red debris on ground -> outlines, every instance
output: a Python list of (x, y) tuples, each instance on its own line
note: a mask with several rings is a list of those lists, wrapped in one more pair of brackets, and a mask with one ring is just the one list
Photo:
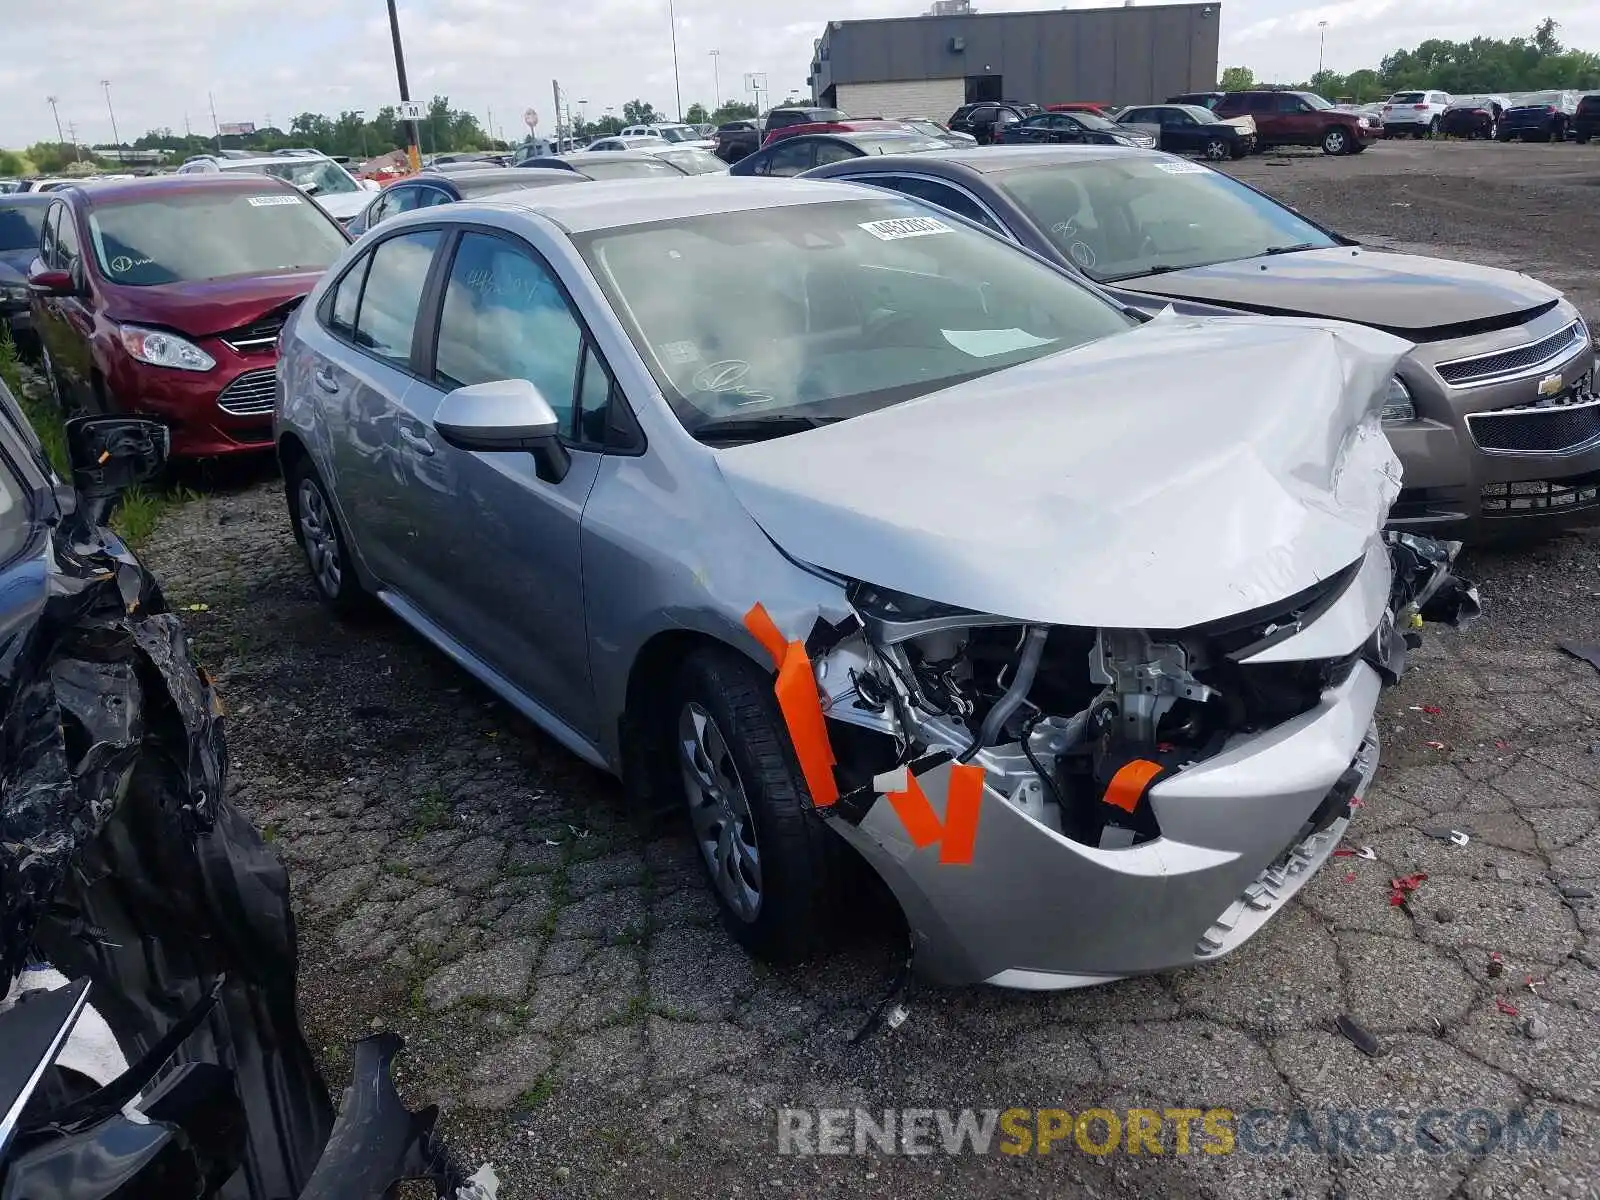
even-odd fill
[(1409, 894), (1417, 890), (1428, 877), (1424, 872), (1391, 879), (1390, 907), (1396, 907), (1405, 905)]
[(1429, 715), (1440, 715), (1443, 711), (1441, 707), (1436, 705), (1423, 705), (1420, 710)]
[(1503, 1014), (1515, 1017), (1519, 1015), (1519, 1009), (1514, 1005), (1510, 1003), (1503, 998), (1497, 996), (1496, 1001), (1496, 1007)]

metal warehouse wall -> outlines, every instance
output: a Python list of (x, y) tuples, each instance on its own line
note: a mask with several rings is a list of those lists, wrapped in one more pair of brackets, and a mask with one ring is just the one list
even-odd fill
[[(1141, 103), (1157, 101), (1175, 93), (1215, 88), (1218, 78), (1220, 4), (1209, 3), (832, 22), (823, 33), (813, 66), (813, 94), (820, 98), (833, 85), (1000, 75), (1006, 99), (1046, 103), (1077, 100)], [(964, 50), (952, 51), (952, 39), (962, 39)]]

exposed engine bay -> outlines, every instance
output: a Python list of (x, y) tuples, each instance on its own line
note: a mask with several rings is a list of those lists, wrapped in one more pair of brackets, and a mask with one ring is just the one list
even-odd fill
[[(1271, 729), (1313, 709), (1364, 660), (1388, 683), (1397, 679), (1424, 620), (1461, 624), (1479, 611), (1475, 590), (1449, 572), (1458, 545), (1388, 533), (1387, 556), (1371, 555), (1277, 605), (1185, 630), (1098, 629), (1021, 623), (944, 606), (856, 582), (847, 593), (856, 618), (812, 640), (819, 693), (837, 755), (836, 770), (843, 796), (871, 803), (875, 779), (899, 767), (946, 758), (983, 767), (986, 786), (1045, 828), (1090, 848), (1119, 851), (1162, 836), (1148, 793), (1157, 783), (1220, 754), (1235, 740)], [(1297, 657), (1287, 643), (1351, 598), (1370, 559), (1388, 567), (1388, 595), (1378, 597), (1382, 617), (1334, 653)]]

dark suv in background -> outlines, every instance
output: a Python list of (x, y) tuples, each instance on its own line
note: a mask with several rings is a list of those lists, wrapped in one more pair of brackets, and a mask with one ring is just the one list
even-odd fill
[(1005, 130), (1042, 111), (1037, 104), (1000, 101), (986, 101), (963, 105), (954, 112), (947, 123), (951, 131), (970, 135), (982, 146), (1002, 142)]
[(732, 164), (760, 148), (774, 131), (794, 125), (837, 122), (850, 119), (839, 109), (815, 107), (784, 107), (770, 110), (761, 122), (743, 121), (729, 122), (719, 127), (713, 139), (715, 154), (725, 162)]
[(1381, 131), (1367, 116), (1337, 109), (1319, 95), (1307, 92), (1268, 89), (1226, 93), (1211, 110), (1222, 119), (1249, 115), (1254, 119), (1257, 130), (1257, 149), (1278, 145), (1320, 146), (1325, 154), (1338, 155), (1359, 153), (1381, 136)]
[(1600, 92), (1586, 94), (1580, 99), (1571, 122), (1571, 127), (1575, 140), (1581, 144), (1587, 144), (1593, 136), (1600, 135)]

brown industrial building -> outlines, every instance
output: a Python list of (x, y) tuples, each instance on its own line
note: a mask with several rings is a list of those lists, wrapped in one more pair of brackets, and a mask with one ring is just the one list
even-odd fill
[(939, 0), (927, 16), (831, 22), (815, 44), (810, 80), (814, 102), (860, 115), (948, 117), (960, 104), (1001, 98), (1043, 104), (1077, 101), (1135, 104), (1155, 102), (1178, 93), (1213, 89), (1218, 81), (1220, 3), (1195, 3), (998, 13), (970, 13), (966, 0)]

